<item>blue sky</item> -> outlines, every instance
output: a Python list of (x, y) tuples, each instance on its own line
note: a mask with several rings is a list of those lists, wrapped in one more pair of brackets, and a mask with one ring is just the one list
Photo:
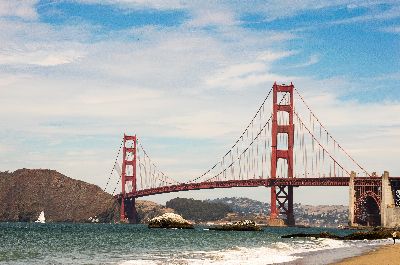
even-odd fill
[[(98, 184), (104, 185), (122, 134), (126, 132), (138, 134), (163, 171), (180, 178), (197, 175), (217, 160), (234, 141), (251, 118), (274, 81), (286, 83), (293, 81), (325, 124), (347, 149), (372, 171), (388, 170), (400, 176), (400, 168), (396, 160), (400, 153), (392, 148), (400, 143), (400, 4), (396, 1), (315, 1), (311, 0), (289, 1), (144, 1), (137, 0), (6, 1), (0, 2), (0, 125), (0, 170), (14, 170), (22, 167), (55, 169), (69, 176)], [(178, 196), (202, 198), (236, 195), (238, 190), (185, 193)], [(340, 189), (342, 196), (335, 196), (337, 190), (331, 189), (328, 203), (346, 203), (346, 190)], [(268, 198), (263, 189), (244, 190), (243, 195), (259, 199)], [(298, 201), (311, 204), (315, 199), (304, 192), (298, 192)], [(161, 202), (176, 195), (151, 198)], [(327, 190), (317, 189), (316, 194), (324, 194)]]

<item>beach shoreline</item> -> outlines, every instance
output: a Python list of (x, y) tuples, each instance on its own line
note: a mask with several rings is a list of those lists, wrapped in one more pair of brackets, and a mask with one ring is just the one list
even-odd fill
[(300, 253), (292, 255), (297, 257), (297, 259), (288, 262), (278, 263), (284, 265), (314, 265), (335, 264), (349, 258), (360, 256), (373, 250), (379, 248), (379, 245), (367, 245), (363, 246), (345, 247), (326, 249), (320, 250)]
[(346, 258), (341, 261), (332, 263), (332, 264), (337, 265), (370, 265), (383, 264), (387, 265), (398, 264), (400, 263), (400, 242), (395, 244), (389, 245), (390, 244), (383, 245), (377, 248), (372, 249), (357, 256)]

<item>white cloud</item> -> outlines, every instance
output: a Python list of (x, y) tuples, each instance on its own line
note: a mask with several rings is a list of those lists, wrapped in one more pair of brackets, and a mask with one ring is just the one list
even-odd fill
[(335, 25), (338, 24), (345, 24), (356, 23), (360, 23), (368, 21), (381, 21), (393, 19), (398, 18), (400, 17), (400, 5), (394, 5), (389, 8), (389, 9), (384, 11), (372, 9), (373, 10), (367, 13), (367, 14), (349, 18), (337, 20), (331, 22), (329, 23)]
[(66, 49), (61, 47), (45, 47), (34, 45), (29, 46), (21, 47), (21, 49), (16, 49), (10, 50), (0, 49), (0, 61), (4, 64), (23, 64), (45, 66), (53, 66), (71, 63), (78, 60), (84, 56), (84, 52), (74, 49), (70, 46)]
[(287, 57), (291, 56), (297, 53), (296, 51), (273, 51), (269, 50), (260, 54), (257, 58), (258, 60), (270, 62), (274, 61)]
[[(303, 91), (301, 92), (313, 111), (319, 118), (344, 149), (348, 152), (362, 165), (370, 172), (375, 171), (381, 173), (385, 170), (389, 170), (394, 175), (400, 175), (400, 169), (395, 162), (395, 158), (392, 155), (388, 155), (388, 150), (392, 150), (390, 146), (400, 144), (399, 138), (394, 136), (399, 134), (400, 119), (397, 114), (400, 110), (400, 104), (395, 102), (362, 104), (354, 101), (343, 102), (338, 99), (339, 93), (334, 89), (342, 87), (343, 84), (329, 84), (328, 91), (326, 85), (329, 80), (315, 83), (306, 86), (302, 85), (304, 82), (295, 82), (296, 86)], [(297, 97), (295, 104), (298, 112), (303, 113), (303, 119), (308, 120), (307, 113)], [(355, 169), (352, 163), (347, 159), (342, 159)]]
[[(194, 17), (188, 24), (194, 26), (217, 25), (233, 25), (239, 23), (237, 18), (244, 13), (253, 13), (255, 12), (264, 16), (266, 20), (272, 20), (294, 16), (302, 12), (309, 10), (315, 10), (336, 7), (345, 7), (349, 9), (364, 8), (368, 8), (367, 14), (351, 18), (342, 19), (331, 23), (336, 24), (354, 23), (372, 20), (385, 20), (399, 17), (399, 7), (397, 1), (388, 0), (368, 1), (363, 2), (351, 0), (302, 0), (298, 1), (282, 0), (277, 0), (242, 2), (232, 1), (234, 2), (216, 1), (182, 1), (178, 0), (168, 1), (124, 0), (75, 0), (83, 3), (98, 4), (107, 4), (114, 5), (127, 10), (133, 9), (148, 8), (163, 10), (186, 10)], [(387, 4), (392, 6), (389, 10), (381, 11), (376, 7), (382, 4)]]
[(265, 83), (270, 82), (290, 80), (292, 77), (275, 74), (270, 72), (271, 64), (275, 61), (296, 54), (294, 51), (276, 51), (269, 50), (259, 53), (252, 63), (238, 64), (231, 65), (220, 70), (215, 74), (206, 78), (205, 82), (208, 87), (213, 88), (222, 88), (230, 90), (246, 89), (250, 89), (255, 86)]
[(203, 111), (196, 111), (189, 113), (185, 113), (178, 116), (172, 116), (164, 118), (154, 122), (154, 126), (158, 126), (166, 128), (172, 128), (172, 130), (166, 132), (165, 136), (179, 137), (186, 138), (200, 138), (206, 137), (211, 139), (221, 137), (223, 137), (232, 131), (232, 127), (235, 123), (235, 119), (232, 117), (226, 117), (226, 115), (218, 110), (205, 110)]
[(38, 1), (39, 0), (3, 0), (1, 1), (0, 2), (0, 17), (19, 17), (23, 19), (29, 20), (33, 20), (37, 19), (38, 15), (35, 6), (37, 5)]
[(399, 34), (400, 32), (400, 25), (396, 25), (394, 26), (386, 27), (382, 29), (382, 31), (392, 33)]
[(144, 0), (74, 0), (82, 3), (95, 4), (102, 4), (117, 5), (121, 7), (122, 8), (151, 8), (164, 10), (173, 9), (177, 9), (184, 8), (187, 4), (180, 0), (162, 1), (164, 0), (154, 0), (150, 1)]
[(358, 5), (357, 5), (353, 3), (349, 4), (347, 6), (348, 9), (353, 9), (358, 8)]
[(89, 27), (85, 25), (73, 26), (61, 26), (53, 27), (44, 23), (32, 21), (27, 22), (21, 21), (9, 20), (6, 18), (0, 18), (0, 59), (2, 64), (11, 65), (26, 65), (49, 66), (54, 66), (71, 63), (79, 60), (85, 57), (89, 45), (83, 42), (88, 40)]
[(234, 13), (230, 10), (215, 10), (215, 8), (206, 8), (198, 10), (194, 9), (193, 14), (194, 18), (190, 20), (187, 24), (189, 26), (197, 27), (214, 25), (223, 26), (231, 26), (237, 24)]
[[(299, 37), (290, 32), (248, 30), (238, 27), (235, 21), (236, 11), (225, 10), (226, 6), (211, 14), (201, 9), (193, 22), (170, 28), (146, 27), (114, 32), (97, 42), (90, 38), (92, 32), (90, 26), (80, 24), (73, 26), (52, 26), (37, 22), (26, 23), (18, 21), (0, 20), (0, 123), (3, 140), (0, 147), (0, 170), (15, 169), (21, 167), (54, 168), (68, 175), (101, 185), (112, 164), (114, 154), (123, 133), (136, 133), (146, 140), (146, 147), (163, 170), (178, 177), (197, 175), (214, 163), (232, 144), (255, 112), (274, 81), (287, 83), (291, 81), (300, 89), (313, 109), (341, 143), (373, 170), (389, 169), (395, 174), (400, 174), (400, 169), (394, 155), (387, 158), (385, 153), (399, 142), (398, 128), (390, 128), (390, 124), (398, 124), (399, 104), (362, 104), (358, 102), (343, 102), (338, 98), (350, 88), (357, 89), (357, 85), (344, 78), (318, 79), (308, 76), (289, 76), (275, 71), (274, 64), (278, 60), (300, 54), (300, 51), (285, 50), (287, 41)], [(188, 8), (179, 1), (169, 7), (167, 2), (112, 1), (128, 8), (149, 5), (161, 9)], [(276, 14), (286, 16), (315, 2), (296, 3), (293, 8)], [(218, 25), (213, 31), (202, 30), (203, 25)], [(312, 55), (306, 63), (310, 64), (318, 61), (318, 55)], [(278, 1), (275, 10), (291, 3)], [(263, 190), (250, 196), (266, 197)], [(8, 149), (4, 142), (13, 143), (13, 149)], [(130, 42), (129, 36), (139, 36)], [(265, 11), (271, 14), (274, 9)]]
[(117, 6), (128, 11), (131, 10), (144, 9), (146, 8), (162, 10), (185, 10), (190, 14), (191, 18), (186, 24), (187, 26), (192, 27), (217, 26), (229, 26), (237, 24), (235, 14), (228, 4), (220, 2), (210, 1), (183, 1), (179, 0), (167, 1), (158, 0), (154, 1), (138, 0), (77, 0), (82, 3), (97, 4), (108, 4)]
[(293, 65), (292, 67), (305, 67), (316, 64), (317, 63), (320, 61), (320, 56), (316, 54), (314, 54), (310, 56), (306, 62), (301, 63)]

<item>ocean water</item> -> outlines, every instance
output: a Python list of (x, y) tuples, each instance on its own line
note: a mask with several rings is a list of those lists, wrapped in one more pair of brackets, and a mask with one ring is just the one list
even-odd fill
[(181, 265), (192, 264), (249, 264), (253, 265), (262, 264), (327, 264), (350, 256), (354, 256), (383, 244), (389, 244), (392, 240), (362, 241), (340, 241), (328, 239), (280, 239), (281, 235), (296, 233), (315, 233), (326, 231), (342, 235), (353, 232), (348, 230), (309, 228), (267, 228), (260, 232), (235, 232), (211, 231), (202, 226), (192, 230), (149, 229), (144, 225), (110, 224), (50, 224), (28, 223), (0, 223), (0, 264), (116, 264), (120, 265), (143, 264), (177, 264)]

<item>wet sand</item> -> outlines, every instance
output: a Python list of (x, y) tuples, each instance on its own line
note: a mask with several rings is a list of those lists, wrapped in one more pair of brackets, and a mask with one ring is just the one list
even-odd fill
[(346, 259), (340, 262), (333, 264), (340, 265), (378, 265), (376, 264), (383, 265), (392, 265), (396, 264), (396, 265), (400, 264), (400, 241), (398, 244), (396, 241), (396, 245), (386, 245), (379, 248), (366, 253), (362, 255)]

